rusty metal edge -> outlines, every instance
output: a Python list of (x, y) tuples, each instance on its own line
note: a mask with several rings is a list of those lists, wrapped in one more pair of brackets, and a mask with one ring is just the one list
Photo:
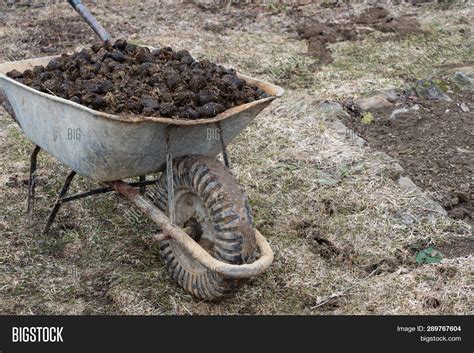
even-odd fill
[(249, 278), (260, 275), (268, 269), (272, 263), (274, 256), (270, 246), (264, 237), (255, 228), (256, 244), (260, 251), (260, 257), (254, 262), (250, 264), (234, 265), (223, 262), (216, 259), (209, 254), (178, 226), (172, 225), (168, 217), (161, 211), (150, 201), (136, 190), (123, 181), (106, 182), (107, 185), (121, 194), (134, 204), (162, 229), (163, 234), (170, 237), (174, 241), (193, 259), (199, 262), (212, 272), (228, 278), (241, 279)]

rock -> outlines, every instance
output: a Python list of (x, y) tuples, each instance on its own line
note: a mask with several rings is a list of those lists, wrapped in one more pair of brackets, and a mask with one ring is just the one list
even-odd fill
[(392, 104), (387, 98), (385, 94), (379, 94), (369, 97), (365, 97), (356, 99), (355, 102), (361, 109), (363, 111), (368, 111), (368, 110), (391, 106)]
[(454, 75), (454, 83), (462, 90), (466, 90), (473, 91), (474, 89), (474, 75), (470, 74), (466, 74), (465, 72), (461, 71), (456, 71)]
[[(398, 179), (398, 183), (400, 187), (404, 193), (421, 193), (423, 196), (423, 193), (413, 182), (410, 178), (402, 176)], [(446, 210), (438, 203), (429, 198), (424, 195), (425, 202), (425, 206), (428, 210), (436, 212), (443, 215), (447, 215)]]
[(403, 95), (401, 91), (396, 89), (390, 89), (383, 92), (383, 93), (388, 101), (392, 103), (394, 103), (398, 101), (402, 98)]
[(469, 110), (470, 110), (468, 105), (464, 103), (463, 102), (460, 106), (460, 107), (463, 112), (469, 112)]
[(418, 187), (414, 184), (410, 178), (402, 176), (402, 177), (399, 178), (398, 183), (401, 189), (405, 192), (412, 192), (418, 190)]
[(336, 102), (324, 101), (318, 105), (317, 110), (320, 114), (327, 117), (348, 116), (347, 112), (344, 109), (340, 104)]
[(395, 119), (395, 118), (397, 115), (409, 112), (411, 110), (419, 110), (420, 108), (418, 104), (416, 104), (409, 108), (403, 107), (404, 108), (395, 109), (391, 114), (389, 118), (391, 120)]
[(462, 148), (460, 147), (456, 147), (457, 152), (462, 153), (473, 153), (468, 149)]
[(417, 81), (417, 82), (413, 88), (417, 95), (417, 96), (429, 99), (441, 99), (447, 101), (452, 101), (452, 99), (443, 92), (445, 91), (441, 88), (439, 83), (437, 83), (430, 79), (431, 80), (421, 80)]
[(345, 136), (345, 138), (354, 142), (359, 146), (362, 147), (367, 145), (367, 142), (355, 133), (354, 130), (350, 129), (343, 124), (341, 120), (336, 117), (328, 123), (328, 127), (334, 130), (339, 134), (343, 136)]

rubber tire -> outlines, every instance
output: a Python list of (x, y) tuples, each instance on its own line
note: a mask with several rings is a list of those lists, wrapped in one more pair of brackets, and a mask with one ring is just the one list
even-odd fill
[[(252, 218), (246, 197), (232, 174), (218, 161), (210, 157), (199, 155), (190, 155), (173, 161), (174, 190), (176, 195), (179, 189), (197, 195), (209, 214), (208, 222), (212, 224), (214, 239), (213, 249), (211, 255), (224, 262), (232, 264), (252, 263), (257, 255), (255, 236), (255, 232), (252, 226)], [(229, 296), (237, 291), (245, 281), (225, 278), (203, 267), (198, 269), (199, 265), (189, 265), (188, 261), (179, 250), (172, 239), (159, 242), (160, 254), (168, 268), (172, 278), (182, 287), (196, 297), (205, 300), (214, 300)], [(165, 171), (157, 184), (157, 194), (153, 202), (163, 211), (167, 213), (167, 180)], [(179, 212), (177, 207), (175, 213)]]

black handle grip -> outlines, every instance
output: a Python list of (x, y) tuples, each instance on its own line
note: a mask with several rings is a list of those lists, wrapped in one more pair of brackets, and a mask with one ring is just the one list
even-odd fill
[(68, 0), (69, 4), (74, 8), (76, 9), (77, 5), (81, 4), (82, 3), (81, 0)]

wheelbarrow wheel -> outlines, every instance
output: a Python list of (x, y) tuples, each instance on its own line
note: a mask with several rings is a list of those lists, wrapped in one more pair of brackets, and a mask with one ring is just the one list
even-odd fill
[[(221, 261), (232, 264), (252, 263), (257, 256), (255, 232), (252, 226), (252, 218), (246, 197), (234, 177), (223, 165), (213, 158), (200, 155), (190, 155), (173, 161), (173, 170), (175, 210), (175, 223), (179, 226), (212, 256)], [(173, 279), (186, 290), (198, 298), (208, 300), (216, 299), (228, 296), (235, 292), (245, 281), (225, 278), (221, 275), (214, 273), (197, 261), (192, 259), (172, 240), (160, 241), (160, 253), (166, 264)], [(157, 194), (153, 202), (163, 211), (167, 213), (167, 173), (163, 173), (157, 185)]]

